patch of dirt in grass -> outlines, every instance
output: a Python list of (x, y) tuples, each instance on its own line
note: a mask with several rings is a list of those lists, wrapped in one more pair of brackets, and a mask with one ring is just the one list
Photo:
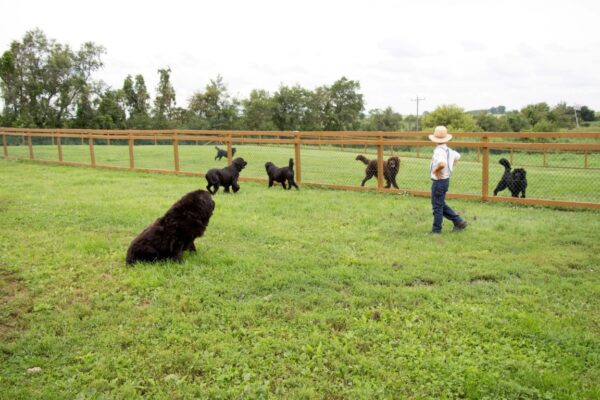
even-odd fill
[(31, 294), (29, 290), (21, 278), (14, 273), (6, 270), (0, 267), (0, 339), (9, 339), (26, 328), (26, 322), (24, 317), (23, 319), (24, 314), (31, 312), (33, 304)]
[(496, 276), (490, 275), (480, 275), (474, 277), (470, 279), (470, 284), (474, 284), (498, 283), (498, 279)]
[(408, 283), (404, 286), (410, 287), (423, 286), (431, 286), (435, 284), (436, 283), (432, 280), (428, 278), (417, 278)]
[(0, 198), (0, 212), (3, 212), (8, 210), (10, 204), (11, 205), (13, 201), (6, 198)]

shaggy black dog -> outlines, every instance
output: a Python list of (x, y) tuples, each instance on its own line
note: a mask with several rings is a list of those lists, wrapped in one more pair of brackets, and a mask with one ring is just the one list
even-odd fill
[[(275, 166), (272, 162), (267, 162), (265, 166), (269, 179), (269, 187), (272, 187), (274, 182), (281, 183), (284, 189), (291, 189), (292, 185), (298, 190), (300, 190), (294, 180), (294, 169), (293, 171), (294, 162), (292, 158), (290, 158), (288, 167), (279, 168)], [(286, 182), (287, 181), (288, 185), (286, 188)]]
[[(221, 158), (226, 157), (227, 157), (227, 150), (220, 149), (219, 147), (215, 146), (217, 153), (215, 157), (215, 160), (221, 160)], [(232, 156), (234, 156), (236, 151), (236, 147), (232, 147)]]
[(522, 198), (526, 198), (526, 190), (527, 186), (526, 171), (521, 168), (517, 168), (511, 171), (511, 164), (507, 159), (503, 158), (498, 162), (506, 168), (502, 177), (494, 190), (494, 197), (501, 191), (507, 188), (509, 189), (513, 197), (519, 197), (519, 193), (522, 193)]
[(243, 158), (237, 158), (233, 160), (232, 164), (227, 167), (220, 169), (210, 169), (206, 174), (206, 179), (208, 183), (206, 187), (209, 192), (216, 194), (220, 186), (224, 187), (225, 192), (229, 193), (229, 188), (232, 187), (234, 192), (238, 192), (240, 188), (237, 182), (239, 177), (240, 171), (246, 167), (247, 163)]
[[(384, 160), (383, 164), (384, 168), (384, 177), (386, 181), (386, 184), (385, 188), (389, 188), (393, 186), (398, 189), (398, 185), (396, 181), (396, 177), (399, 171), (400, 165), (400, 159), (396, 156), (391, 156), (388, 160)], [(355, 159), (361, 161), (367, 166), (365, 170), (365, 178), (361, 181), (361, 186), (365, 185), (366, 181), (377, 175), (377, 160), (370, 160), (362, 155), (358, 155)]]
[(127, 252), (126, 263), (130, 265), (139, 261), (145, 261), (150, 262), (164, 260), (172, 260), (180, 262), (184, 251), (196, 251), (194, 240), (202, 235), (207, 227), (215, 206), (211, 196), (207, 191), (197, 190), (187, 194), (170, 207), (166, 213), (143, 231), (132, 241)]

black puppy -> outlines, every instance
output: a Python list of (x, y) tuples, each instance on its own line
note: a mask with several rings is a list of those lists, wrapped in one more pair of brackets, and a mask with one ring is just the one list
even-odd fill
[[(206, 174), (206, 179), (208, 183), (206, 187), (209, 192), (216, 194), (220, 186), (224, 187), (225, 192), (229, 193), (229, 188), (232, 187), (234, 192), (238, 192), (240, 188), (237, 182), (241, 170), (244, 169), (247, 163), (243, 158), (237, 158), (233, 160), (232, 164), (227, 167), (220, 169), (210, 169)], [(212, 186), (213, 190), (210, 190)]]
[[(219, 147), (215, 146), (217, 153), (215, 157), (215, 160), (219, 160), (223, 157), (227, 157), (227, 150), (220, 149)], [(232, 156), (234, 156), (236, 151), (236, 147), (232, 147)]]
[(517, 168), (511, 171), (511, 164), (507, 159), (503, 158), (498, 162), (506, 168), (502, 177), (494, 190), (494, 197), (501, 191), (507, 188), (509, 189), (513, 197), (519, 197), (519, 193), (522, 193), (522, 198), (526, 198), (526, 190), (527, 186), (526, 171), (521, 168)]
[(164, 260), (174, 260), (180, 263), (184, 250), (196, 251), (194, 240), (202, 235), (207, 227), (211, 216), (215, 208), (215, 204), (210, 194), (203, 190), (197, 190), (187, 194), (170, 207), (166, 213), (143, 231), (132, 241), (127, 252), (126, 263), (131, 264), (140, 261), (146, 261), (150, 262)]
[[(300, 190), (294, 180), (294, 169), (293, 171), (294, 162), (292, 158), (290, 158), (288, 167), (279, 168), (275, 166), (272, 162), (268, 162), (264, 165), (269, 178), (269, 187), (272, 187), (275, 182), (281, 183), (284, 189), (291, 189), (292, 185), (298, 190)], [(287, 181), (288, 185), (286, 188), (286, 182)]]

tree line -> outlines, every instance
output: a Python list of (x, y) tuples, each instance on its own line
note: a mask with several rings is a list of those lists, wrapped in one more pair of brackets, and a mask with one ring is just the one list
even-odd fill
[[(231, 96), (221, 75), (213, 79), (201, 90), (196, 91), (188, 100), (186, 108), (176, 105), (176, 94), (170, 80), (172, 71), (169, 67), (157, 69), (159, 80), (152, 100), (143, 75), (126, 75), (121, 88), (113, 88), (100, 81), (92, 80), (92, 74), (103, 67), (102, 56), (105, 52), (104, 47), (88, 41), (77, 50), (46, 37), (43, 31), (37, 29), (26, 32), (21, 41), (13, 41), (0, 59), (0, 95), (4, 104), (0, 116), (0, 126), (40, 128), (129, 129), (191, 129), (309, 131), (341, 131), (345, 130), (398, 131), (415, 130), (417, 115), (402, 115), (391, 108), (365, 110), (364, 96), (360, 92), (360, 82), (343, 77), (330, 84), (310, 90), (298, 85), (282, 85), (273, 93), (260, 89), (253, 89), (247, 98), (239, 99)], [(419, 125), (425, 129), (446, 124), (451, 130), (474, 131), (553, 131), (587, 124), (600, 119), (598, 114), (586, 106), (575, 109), (563, 102), (551, 107), (546, 103), (529, 104), (520, 110), (506, 111), (504, 105), (470, 112), (454, 105), (443, 105), (420, 117)]]

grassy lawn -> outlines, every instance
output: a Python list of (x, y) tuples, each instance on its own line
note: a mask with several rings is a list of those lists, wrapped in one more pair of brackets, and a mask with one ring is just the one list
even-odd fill
[[(0, 399), (190, 398), (345, 398), (600, 399), (600, 212), (572, 211), (453, 200), (450, 204), (471, 223), (467, 231), (452, 234), (446, 222), (444, 234), (432, 238), (425, 234), (431, 227), (430, 200), (401, 195), (303, 188), (289, 191), (256, 183), (242, 183), (240, 193), (215, 195), (217, 207), (204, 237), (196, 240), (197, 254), (187, 254), (183, 263), (125, 265), (124, 258), (129, 242), (182, 195), (205, 185), (204, 179), (123, 171), (113, 171), (0, 160)], [(338, 159), (347, 161), (354, 181), (362, 172), (352, 155), (342, 153)], [(274, 161), (283, 163), (288, 154), (282, 154)], [(32, 367), (42, 368), (39, 373), (26, 373)], [(257, 174), (261, 168), (248, 165)]]
[[(588, 154), (588, 166), (594, 169), (583, 169), (585, 157), (581, 154), (565, 153), (554, 153), (547, 156), (548, 167), (543, 167), (543, 153), (514, 152), (513, 157), (514, 167), (525, 167), (528, 172), (527, 197), (542, 199), (593, 202), (600, 202), (600, 153)], [(354, 159), (358, 153), (365, 154), (364, 148), (339, 150), (325, 147), (321, 150), (315, 147), (302, 147), (302, 179), (306, 182), (359, 186), (364, 174), (365, 165)], [(425, 191), (431, 190), (427, 174), (432, 148), (422, 148), (420, 154), (421, 158), (415, 158), (416, 152), (397, 148), (401, 161), (401, 168), (397, 179), (401, 189)], [(294, 157), (293, 147), (284, 147), (245, 145), (236, 145), (237, 155), (246, 159), (249, 163), (242, 176), (266, 178), (264, 163), (270, 161), (279, 166), (287, 165), (289, 158)], [(481, 194), (482, 164), (476, 161), (477, 152), (457, 149), (465, 154), (457, 169), (450, 189), (452, 193)], [(204, 172), (211, 168), (226, 166), (226, 160), (214, 161), (216, 151), (213, 145), (180, 145), (179, 150), (181, 171)], [(173, 149), (171, 145), (136, 145), (134, 153), (135, 166), (141, 168), (174, 170)], [(129, 167), (128, 146), (95, 145), (95, 157), (98, 164)], [(64, 161), (90, 163), (89, 147), (85, 145), (64, 145), (63, 150)], [(505, 170), (497, 161), (502, 157), (510, 158), (509, 154), (494, 152), (490, 157), (490, 195)], [(48, 145), (35, 145), (34, 156), (39, 159), (57, 160), (57, 147)], [(27, 146), (10, 146), (9, 155), (26, 159), (29, 155)], [(367, 158), (376, 158), (376, 147), (367, 148)], [(376, 187), (376, 178), (366, 183), (370, 187)], [(510, 192), (506, 189), (501, 195), (510, 196)], [(392, 152), (388, 147), (386, 157)]]

